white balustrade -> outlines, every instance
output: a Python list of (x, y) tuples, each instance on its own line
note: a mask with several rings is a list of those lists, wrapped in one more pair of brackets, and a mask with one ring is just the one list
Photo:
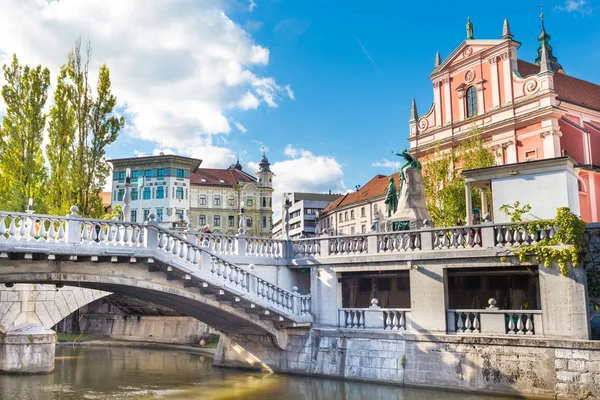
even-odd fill
[(294, 257), (299, 258), (316, 257), (320, 256), (321, 252), (320, 245), (320, 239), (298, 239), (293, 241), (293, 247)]
[(58, 243), (66, 241), (66, 218), (62, 217), (42, 215), (18, 213), (8, 213), (0, 212), (0, 241), (21, 240)]
[(146, 227), (141, 224), (114, 221), (94, 220), (81, 220), (81, 241), (85, 243), (103, 245), (130, 246), (138, 247), (144, 245), (144, 240), (146, 232)]
[(388, 253), (421, 250), (421, 236), (419, 231), (403, 231), (401, 232), (396, 232), (380, 234), (377, 235), (377, 245), (379, 253)]
[(476, 248), (483, 246), (482, 245), (481, 226), (474, 226), (472, 227), (459, 227), (436, 229), (432, 231), (433, 250), (442, 249)]
[(207, 234), (199, 232), (191, 232), (189, 231), (182, 235), (189, 241), (198, 246), (208, 249), (211, 253), (219, 255), (238, 255), (238, 236), (211, 234)]
[(407, 331), (410, 309), (390, 309), (375, 307), (369, 308), (343, 308), (339, 309), (339, 325), (341, 328), (352, 329), (386, 330), (393, 331)]
[(526, 224), (518, 223), (494, 225), (494, 231), (495, 245), (498, 247), (509, 247), (516, 246), (533, 245), (541, 240), (554, 238), (555, 228), (553, 224), (549, 221), (546, 227), (534, 231), (530, 231)]
[(541, 326), (541, 311), (537, 310), (505, 310), (491, 309), (490, 308), (479, 310), (447, 310), (447, 327), (449, 333), (454, 333), (463, 335), (468, 334), (480, 334), (493, 336), (516, 335), (543, 335), (543, 330)]
[(253, 238), (249, 237), (244, 239), (246, 240), (245, 255), (248, 256), (270, 258), (282, 258), (283, 254), (284, 241), (280, 240), (265, 238)]
[(398, 309), (397, 310), (389, 309), (383, 309), (382, 311), (384, 315), (384, 330), (395, 330), (406, 331), (406, 310), (402, 310)]
[(355, 309), (347, 308), (345, 309), (340, 309), (340, 326), (344, 328), (351, 329), (365, 329), (365, 313), (368, 309)]
[(365, 236), (336, 237), (329, 238), (329, 255), (349, 255), (366, 254), (368, 251), (368, 242), (366, 234)]

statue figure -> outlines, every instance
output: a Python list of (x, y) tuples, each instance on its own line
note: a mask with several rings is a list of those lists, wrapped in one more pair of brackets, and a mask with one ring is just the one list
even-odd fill
[(384, 201), (387, 206), (388, 218), (397, 211), (398, 205), (398, 196), (396, 191), (396, 187), (393, 176), (389, 176), (389, 184), (386, 196), (385, 201)]
[(400, 170), (400, 179), (402, 184), (406, 180), (404, 170), (408, 168), (414, 169), (421, 173), (421, 163), (414, 157), (406, 149), (399, 153), (394, 153), (392, 150), (392, 154), (402, 157), (407, 161), (401, 166)]
[(467, 39), (467, 40), (471, 40), (474, 39), (474, 26), (470, 19), (470, 17), (468, 17), (468, 20), (466, 25)]

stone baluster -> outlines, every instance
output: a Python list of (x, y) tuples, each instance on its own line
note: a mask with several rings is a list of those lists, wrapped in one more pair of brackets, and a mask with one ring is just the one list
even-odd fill
[(528, 314), (530, 315), (526, 315), (527, 320), (525, 325), (526, 335), (534, 335), (533, 324), (533, 314)]
[(406, 330), (406, 327), (405, 312), (403, 311), (400, 312), (399, 329), (402, 330)]
[(460, 332), (460, 333), (464, 332), (464, 329), (463, 316), (462, 312), (458, 312), (458, 317), (456, 325), (456, 332)]
[(517, 333), (518, 335), (522, 335), (526, 332), (523, 331), (524, 327), (523, 318), (523, 314), (519, 313), (518, 315), (517, 328)]
[(515, 315), (511, 313), (509, 314), (505, 314), (507, 315), (509, 319), (508, 324), (508, 334), (515, 334), (515, 326), (514, 319)]

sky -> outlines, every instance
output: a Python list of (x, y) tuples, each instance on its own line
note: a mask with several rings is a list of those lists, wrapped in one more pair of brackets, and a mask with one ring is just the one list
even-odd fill
[[(508, 17), (515, 40), (521, 42), (518, 58), (533, 62), (538, 44), (540, 5), (536, 0), (425, 1), (413, 2), (382, 0), (370, 2), (325, 0), (0, 0), (0, 65), (15, 53), (23, 64), (49, 66), (54, 82), (78, 36), (92, 43), (92, 71), (106, 63), (111, 71), (112, 89), (119, 103), (116, 112), (126, 117), (127, 124), (116, 142), (108, 148), (107, 159), (144, 154), (173, 153), (200, 158), (203, 167), (226, 168), (238, 158), (247, 172), (255, 173), (264, 149), (275, 173), (275, 208), (279, 207), (282, 192), (305, 191), (341, 193), (354, 190), (377, 174), (390, 174), (401, 164), (390, 154), (408, 147), (408, 123), (412, 98), (416, 99), (419, 112), (426, 113), (434, 99), (429, 75), (432, 71), (437, 50), (444, 60), (466, 37), (465, 25), (468, 16), (474, 23), (475, 39), (499, 39), (504, 18)], [(543, 2), (545, 22), (555, 54), (567, 73), (600, 85), (600, 0), (555, 0)], [(4, 106), (0, 100), (0, 117)]]

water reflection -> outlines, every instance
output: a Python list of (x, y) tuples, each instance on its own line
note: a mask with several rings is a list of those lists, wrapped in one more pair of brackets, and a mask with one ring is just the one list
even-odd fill
[(22, 400), (127, 399), (161, 399), (184, 400), (198, 399), (215, 400), (243, 399), (254, 400), (304, 400), (364, 400), (368, 399), (403, 400), (468, 400), (501, 399), (495, 397), (399, 388), (392, 386), (288, 376), (258, 374), (211, 368), (211, 360), (201, 355), (175, 351), (122, 348), (69, 348), (61, 347), (56, 350), (56, 370), (54, 374), (42, 376), (12, 376), (0, 375), (0, 399)]

